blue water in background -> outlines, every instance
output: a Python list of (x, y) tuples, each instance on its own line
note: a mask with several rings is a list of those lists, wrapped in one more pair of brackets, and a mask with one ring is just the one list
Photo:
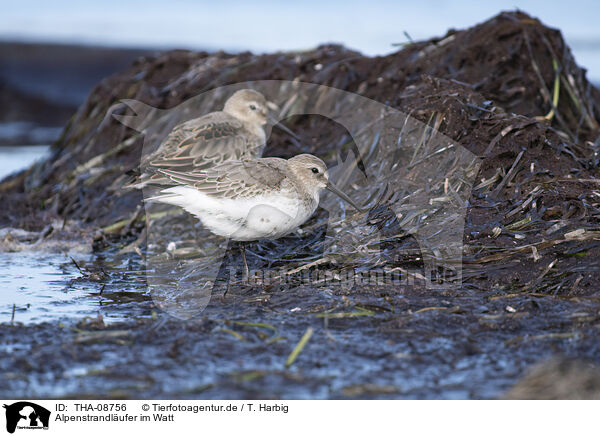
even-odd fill
[(25, 2), (5, 2), (0, 17), (0, 39), (93, 44), (124, 47), (183, 48), (217, 50), (266, 52), (309, 49), (325, 42), (338, 42), (369, 55), (382, 55), (398, 50), (390, 44), (406, 42), (405, 32), (416, 40), (444, 35), (449, 28), (463, 29), (488, 19), (503, 10), (520, 9), (540, 19), (547, 25), (561, 30), (580, 65), (588, 69), (588, 76), (593, 82), (600, 83), (600, 3), (592, 1), (549, 2), (540, 0), (483, 2), (438, 0), (414, 2), (373, 1), (367, 2), (334, 0), (327, 2), (312, 0), (300, 4), (270, 0), (209, 2), (188, 0), (165, 2), (161, 0), (82, 2), (71, 0), (42, 1), (36, 0)]
[[(12, 174), (27, 168), (37, 161), (46, 158), (49, 153), (49, 145), (19, 145), (17, 146), (0, 146), (0, 181), (11, 174)], [(4, 125), (0, 124), (0, 133)]]

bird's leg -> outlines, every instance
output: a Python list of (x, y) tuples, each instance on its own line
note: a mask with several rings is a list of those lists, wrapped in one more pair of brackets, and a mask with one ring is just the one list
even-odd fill
[(239, 243), (239, 247), (241, 254), (243, 262), (243, 265), (242, 280), (244, 283), (248, 282), (249, 276), (249, 270), (246, 257), (246, 248), (245, 243), (240, 241)]

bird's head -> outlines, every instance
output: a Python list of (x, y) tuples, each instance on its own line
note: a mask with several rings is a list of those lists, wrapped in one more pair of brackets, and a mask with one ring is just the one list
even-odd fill
[(320, 159), (315, 156), (308, 154), (300, 154), (288, 160), (290, 169), (309, 191), (316, 193), (323, 189), (329, 190), (354, 207), (357, 211), (364, 211), (357, 204), (331, 182), (329, 180), (329, 174), (325, 163)]
[(257, 126), (264, 126), (267, 122), (268, 117), (269, 103), (261, 93), (250, 89), (243, 89), (234, 93), (226, 102), (224, 108), (225, 112), (239, 119), (244, 122)]

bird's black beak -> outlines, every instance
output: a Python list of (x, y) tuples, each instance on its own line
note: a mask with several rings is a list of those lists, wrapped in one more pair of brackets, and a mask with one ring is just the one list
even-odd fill
[(332, 192), (345, 201), (354, 207), (357, 211), (362, 212), (366, 212), (367, 210), (360, 207), (349, 197), (343, 192), (335, 186), (335, 185), (328, 181), (326, 185), (326, 189)]

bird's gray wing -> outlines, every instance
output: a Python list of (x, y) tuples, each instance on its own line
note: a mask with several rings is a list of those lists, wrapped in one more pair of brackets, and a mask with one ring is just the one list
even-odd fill
[(215, 112), (196, 119), (190, 120), (175, 127), (158, 150), (146, 159), (147, 166), (150, 167), (183, 171), (208, 168), (226, 160), (240, 159), (248, 157), (257, 157), (263, 144), (260, 138), (246, 130), (241, 122), (235, 118), (223, 112)]
[(286, 160), (277, 158), (262, 158), (224, 162), (214, 167), (204, 170), (197, 170), (185, 173), (173, 170), (160, 169), (159, 172), (167, 176), (172, 182), (190, 186), (210, 196), (231, 198), (246, 197), (257, 195), (262, 191), (267, 192), (280, 189), (282, 182), (285, 178), (288, 170)]

